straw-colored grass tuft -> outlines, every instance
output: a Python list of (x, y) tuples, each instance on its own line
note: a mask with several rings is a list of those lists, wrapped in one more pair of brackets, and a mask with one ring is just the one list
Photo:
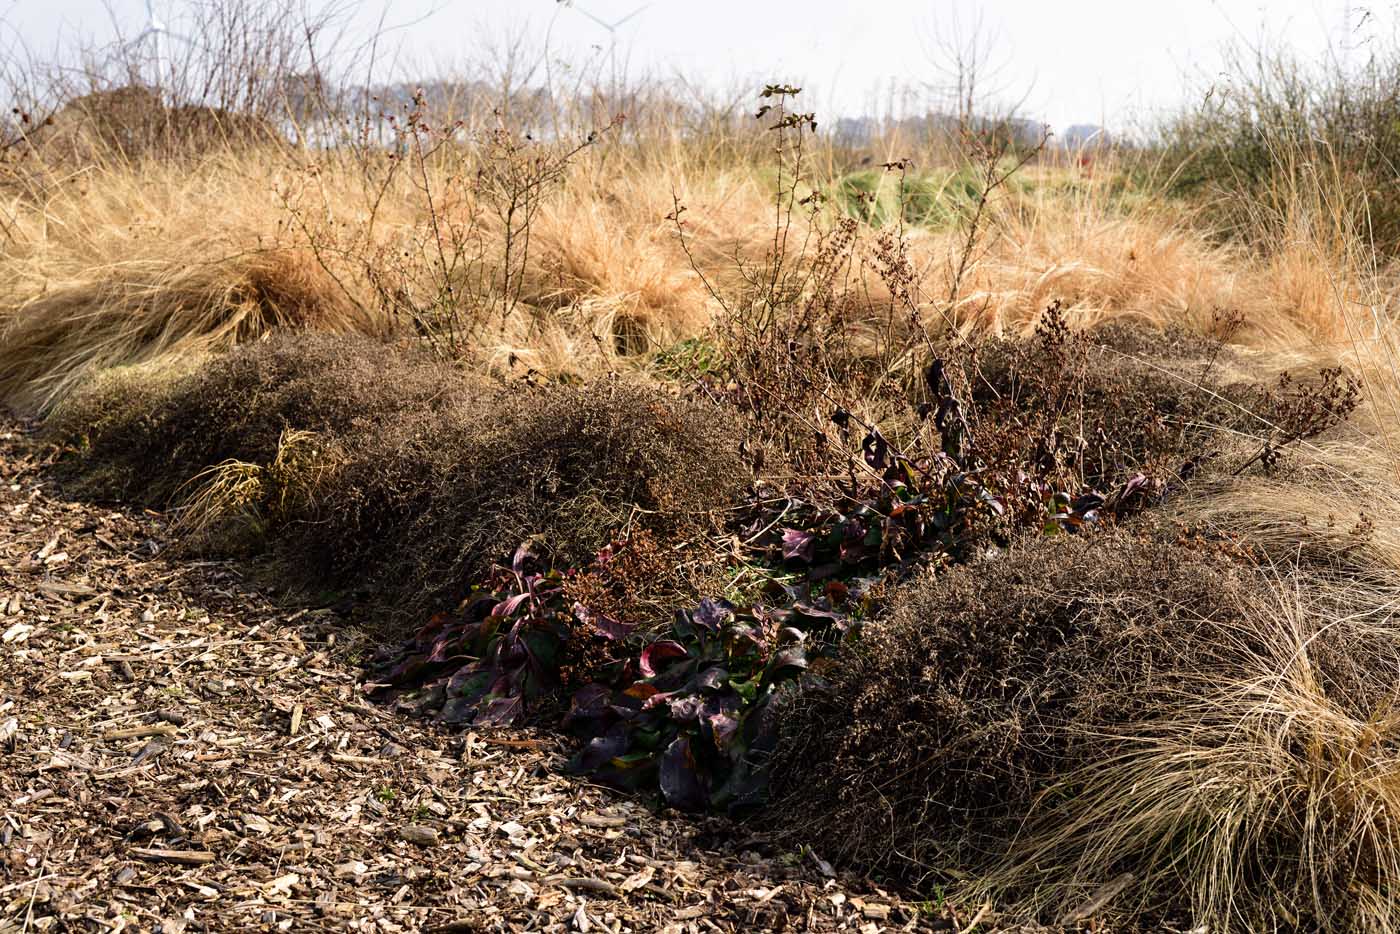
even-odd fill
[(1250, 602), (1253, 611), (1220, 634), (1231, 645), (1229, 674), (1203, 667), (1141, 721), (1085, 737), (1104, 748), (1100, 755), (1069, 771), (1041, 793), (1041, 805), (1009, 852), (976, 886), (985, 891), (1020, 892), (1027, 906), (1087, 897), (1093, 884), (1126, 867), (1136, 875), (1119, 908), (1138, 908), (1176, 892), (1177, 907), (1215, 930), (1395, 931), (1400, 905), (1400, 693), (1393, 684), (1400, 669), (1400, 630), (1395, 617), (1398, 594), (1392, 589), (1326, 593), (1305, 582), (1275, 576), (1268, 597)]
[(186, 265), (169, 260), (135, 260), (82, 270), (70, 279), (47, 282), (44, 291), (0, 309), (0, 396), (21, 409), (48, 411), (84, 380), (110, 367), (148, 362), (166, 355), (190, 355), (224, 350), (283, 328), (337, 332), (365, 329), (368, 323), (306, 252), (277, 250), (251, 253), (224, 261)]
[(255, 464), (231, 458), (206, 469), (186, 483), (177, 514), (175, 530), (183, 539), (203, 545), (216, 539), (235, 540), (245, 536), (261, 537), (269, 528), (290, 520), (294, 515), (315, 511), (315, 502), (327, 478), (335, 468), (337, 459), (327, 442), (313, 431), (288, 428), (279, 436), (276, 453), (269, 464)]

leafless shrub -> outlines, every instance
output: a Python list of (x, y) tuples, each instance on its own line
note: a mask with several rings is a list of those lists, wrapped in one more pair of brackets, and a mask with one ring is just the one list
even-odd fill
[[(432, 123), (421, 89), (401, 113), (384, 115), (394, 137), (387, 153), (360, 147), (359, 170), (371, 204), (366, 222), (353, 228), (325, 221), (333, 193), (318, 185), (319, 172), (313, 169), (279, 192), (291, 224), (303, 234), (329, 273), (344, 269), (370, 286), (377, 307), (365, 311), (418, 333), (444, 357), (463, 360), (480, 349), (484, 330), (509, 326), (526, 290), (533, 225), (544, 202), (577, 157), (617, 123), (591, 132), (577, 143), (547, 143), (534, 140), (498, 112), (492, 128), (472, 134), (461, 120), (443, 125)], [(426, 220), (385, 243), (378, 230), (380, 205), (400, 180), (407, 180)], [(339, 278), (347, 297), (363, 305), (355, 292)]]

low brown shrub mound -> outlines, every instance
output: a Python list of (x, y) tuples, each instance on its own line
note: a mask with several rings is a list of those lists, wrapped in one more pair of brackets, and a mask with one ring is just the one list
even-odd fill
[[(415, 615), (446, 606), (529, 537), (560, 564), (580, 564), (623, 531), (648, 530), (666, 539), (705, 527), (740, 495), (748, 478), (723, 419), (711, 408), (681, 401), (650, 387), (614, 379), (579, 387), (506, 385), (474, 377), (423, 354), (360, 338), (290, 335), (238, 349), (181, 378), (134, 403), (120, 396), (128, 384), (104, 380), (71, 401), (52, 422), (59, 436), (80, 443), (83, 452), (69, 464), (73, 482), (90, 495), (134, 498), (162, 506), (231, 509), (287, 550), (300, 570), (383, 597)], [(202, 530), (226, 525), (227, 514), (197, 522)]]
[(1400, 728), (1392, 685), (1400, 650), (1390, 596), (1363, 593), (1325, 594), (1178, 544), (1120, 533), (1031, 541), (1005, 555), (909, 584), (896, 597), (889, 621), (871, 624), (854, 652), (828, 673), (829, 688), (809, 689), (784, 703), (784, 737), (771, 762), (776, 802), (767, 819), (788, 834), (819, 845), (821, 855), (908, 879), (961, 878), (968, 898), (991, 894), (1003, 909), (1055, 919), (1125, 872), (1133, 876), (1116, 908), (1185, 912), (1213, 927), (1362, 929), (1393, 922), (1399, 866), (1392, 842), (1400, 829)]
[(1244, 369), (1229, 347), (1192, 335), (1118, 324), (1086, 332), (1070, 332), (1056, 306), (1047, 311), (1036, 334), (1026, 339), (987, 339), (978, 344), (967, 369), (968, 391), (983, 449), (994, 463), (1036, 464), (1063, 483), (1110, 489), (1136, 470), (1166, 479), (1195, 474), (1224, 453), (1234, 453), (1268, 431), (1270, 411), (1260, 383), (1240, 376)]
[[(809, 808), (809, 799), (823, 801), (817, 817), (864, 831), (834, 835), (845, 855), (864, 863), (915, 870), (939, 866), (950, 833), (962, 834), (974, 820), (992, 833), (1008, 833), (1070, 752), (1070, 725), (1118, 721), (1131, 716), (1142, 703), (1122, 687), (1167, 677), (1166, 691), (1179, 685), (1172, 658), (1234, 612), (1249, 578), (1219, 559), (1120, 535), (1032, 540), (1004, 555), (912, 582), (894, 596), (890, 619), (869, 625), (857, 650), (831, 674), (831, 691), (812, 691), (792, 710), (776, 773), (798, 778), (788, 807)], [(821, 769), (815, 760), (828, 757), (831, 767)]]
[(191, 371), (165, 381), (140, 373), (127, 380), (114, 373), (79, 390), (47, 422), (57, 440), (83, 448), (83, 459), (70, 463), (82, 493), (164, 507), (175, 505), (177, 493), (202, 470), (228, 460), (267, 465), (276, 457), (281, 436), (288, 430), (310, 431), (330, 442), (342, 441), (412, 413), (420, 417), (436, 408), (469, 406), (497, 391), (438, 361), (428, 353), (394, 347), (366, 338), (309, 333), (278, 335), (205, 360)]
[(84, 94), (71, 100), (27, 136), (27, 141), (46, 163), (81, 164), (112, 159), (169, 158), (194, 155), (216, 148), (269, 146), (286, 143), (286, 137), (266, 118), (198, 105), (167, 106), (155, 90), (135, 85)]
[(439, 602), (459, 592), (528, 538), (558, 566), (582, 565), (615, 535), (643, 530), (661, 533), (668, 543), (712, 525), (715, 514), (733, 504), (748, 478), (736, 455), (737, 443), (715, 411), (681, 403), (642, 385), (610, 380), (582, 387), (556, 387), (500, 392), (484, 402), (410, 415), (348, 439), (345, 465), (326, 492), (335, 509), (304, 536), (341, 579), (379, 572), (385, 583)]
[[(811, 476), (845, 474), (867, 427), (873, 424), (896, 449), (913, 456), (937, 450), (978, 461), (984, 478), (1029, 473), (1061, 490), (1096, 489), (1106, 494), (1139, 472), (1166, 483), (1225, 465), (1229, 457), (1260, 443), (1270, 432), (1273, 402), (1261, 368), (1227, 344), (1180, 331), (1120, 323), (1073, 331), (1064, 308), (1057, 302), (1044, 311), (1034, 334), (1013, 337), (949, 336), (895, 369), (851, 342), (833, 341), (809, 362), (800, 355), (808, 346), (797, 340), (774, 347), (757, 340), (720, 347), (705, 378), (712, 393), (724, 396), (747, 416), (747, 448), (769, 471)], [(684, 354), (677, 354), (677, 364), (684, 373)]]

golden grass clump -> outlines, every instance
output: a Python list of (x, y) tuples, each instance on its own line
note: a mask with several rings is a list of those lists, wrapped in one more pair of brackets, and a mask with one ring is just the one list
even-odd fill
[(1376, 584), (1400, 572), (1400, 489), (1393, 464), (1380, 444), (1348, 432), (1307, 446), (1289, 472), (1272, 476), (1214, 477), (1195, 486), (1169, 507), (1173, 516), (1184, 524), (1240, 537), (1272, 564), (1282, 567), (1303, 565), (1326, 577), (1344, 573)]
[(282, 328), (335, 331), (358, 330), (363, 322), (318, 266), (302, 251), (268, 251), (218, 263), (189, 265), (137, 260), (85, 271), (82, 280), (50, 283), (47, 291), (3, 312), (0, 340), (5, 350), (0, 359), (0, 392), (15, 406), (45, 412), (92, 374), (111, 367), (149, 362), (166, 355), (187, 355), (222, 351)]
[(1180, 909), (1215, 929), (1395, 931), (1400, 877), (1400, 701), (1393, 683), (1400, 668), (1400, 631), (1395, 622), (1396, 593), (1393, 589), (1329, 591), (1282, 575), (1269, 580), (1269, 594), (1250, 602), (1252, 612), (1220, 635), (1233, 645), (1228, 671), (1195, 670), (1175, 693), (1141, 720), (1085, 737), (1103, 747), (1096, 757), (1063, 774), (1043, 791), (1037, 807), (1003, 859), (976, 884), (985, 891), (1030, 893), (1028, 905), (1091, 895), (1092, 883), (1125, 866), (1138, 874), (1121, 907), (1139, 908), (1176, 890)]
[(259, 539), (276, 526), (316, 511), (316, 498), (338, 460), (321, 437), (312, 431), (285, 428), (278, 440), (276, 453), (271, 462), (265, 465), (229, 459), (204, 470), (187, 482), (179, 493), (174, 530), (178, 536), (203, 544), (213, 543), (217, 537)]
[[(1106, 178), (1076, 179), (1064, 169), (1046, 169), (1027, 193), (997, 199), (986, 244), (952, 312), (964, 330), (1006, 334), (1029, 334), (1043, 308), (1056, 299), (1063, 301), (1076, 325), (1089, 326), (1120, 320), (1161, 328), (1175, 327), (1273, 352), (1306, 347), (1340, 354), (1348, 342), (1349, 324), (1371, 284), (1371, 276), (1337, 246), (1331, 229), (1298, 223), (1289, 236), (1262, 250), (1219, 240), (1195, 218), (1189, 205), (1169, 202), (1146, 186), (1131, 202), (1114, 193), (1111, 165)], [(934, 246), (919, 244), (920, 255), (945, 256), (958, 247), (955, 235), (946, 235)], [(947, 262), (930, 261), (932, 295), (945, 287)], [(1233, 321), (1228, 334), (1221, 325)]]

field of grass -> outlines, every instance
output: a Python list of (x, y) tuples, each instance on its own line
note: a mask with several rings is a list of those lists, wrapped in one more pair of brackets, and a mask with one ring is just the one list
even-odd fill
[(1395, 256), (1367, 220), (1384, 216), (1375, 159), (1320, 153), (1265, 121), (1233, 138), (1216, 110), (1196, 114), (1159, 145), (1082, 153), (1010, 145), (972, 129), (953, 142), (891, 138), (869, 152), (842, 150), (803, 119), (801, 95), (769, 87), (762, 117), (695, 127), (663, 112), (536, 135), (506, 115), (446, 116), (415, 100), (325, 145), (290, 144), (255, 120), (96, 95), (68, 105), (0, 150), (0, 402), (37, 425), (58, 454), (54, 473), (74, 494), (172, 512), (189, 551), (231, 555), (269, 569), (285, 587), (331, 592), (362, 607), (382, 650), (365, 667), (370, 689), (419, 714), (480, 729), (536, 722), (578, 737), (573, 771), (682, 811), (724, 811), (786, 845), (810, 846), (912, 897), (992, 905), (1000, 922), (1087, 920), (1218, 930), (1400, 930), (1400, 457)]

